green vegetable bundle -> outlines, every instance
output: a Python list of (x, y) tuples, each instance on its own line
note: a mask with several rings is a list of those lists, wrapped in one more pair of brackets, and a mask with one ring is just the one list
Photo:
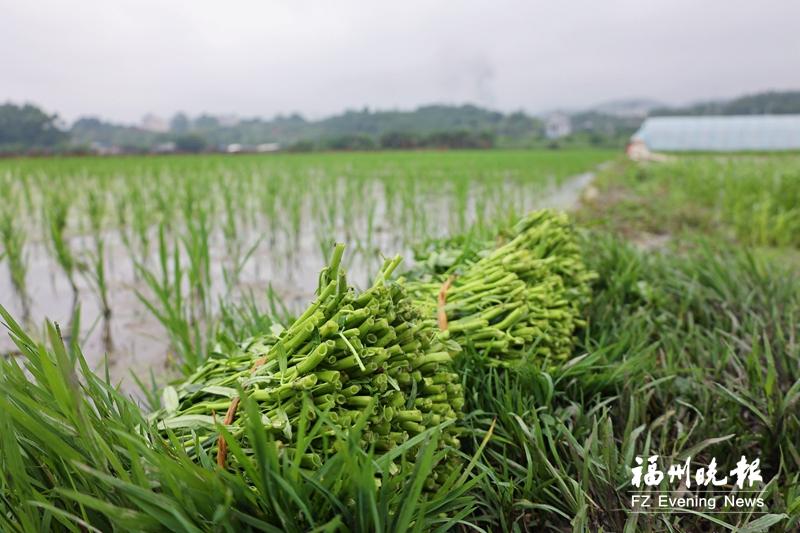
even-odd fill
[(550, 210), (541, 210), (532, 213), (518, 223), (508, 236), (500, 235), (501, 244), (447, 241), (442, 245), (429, 247), (416, 270), (411, 271), (406, 285), (414, 301), (430, 317), (438, 317), (443, 339), (456, 339), (462, 345), (469, 343), (488, 356), (493, 364), (512, 366), (533, 359), (557, 362), (570, 358), (575, 328), (582, 324), (579, 312), (590, 296), (589, 284), (595, 275), (584, 266), (574, 232), (566, 214)]
[[(343, 270), (339, 266), (344, 246), (337, 244), (330, 264), (321, 274), (316, 300), (286, 329), (265, 334), (242, 343), (234, 353), (216, 353), (182, 384), (164, 390), (162, 410), (157, 415), (160, 429), (173, 431), (191, 454), (215, 454), (220, 465), (226, 465), (226, 448), (218, 436), (218, 424), (222, 423), (234, 437), (244, 439), (243, 420), (245, 413), (237, 407), (241, 392), (256, 400), (264, 424), (285, 449), (292, 448), (303, 415), (308, 422), (322, 412), (332, 424), (332, 430), (321, 434), (304, 456), (306, 467), (318, 466), (331, 449), (337, 431), (348, 432), (358, 423), (362, 424), (362, 445), (386, 452), (429, 428), (456, 420), (464, 402), (458, 375), (452, 372), (450, 351), (438, 337), (434, 320), (424, 319), (399, 283), (388, 280), (401, 259), (386, 261), (373, 287), (357, 295), (347, 284)], [(454, 423), (443, 428), (442, 444), (458, 447)], [(309, 409), (310, 401), (317, 409)]]

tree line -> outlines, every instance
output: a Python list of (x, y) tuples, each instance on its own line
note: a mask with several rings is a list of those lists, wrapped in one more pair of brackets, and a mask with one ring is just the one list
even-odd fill
[(800, 91), (769, 91), (766, 92), (748, 95), (725, 101), (711, 101), (697, 103), (686, 107), (664, 108), (655, 109), (650, 113), (654, 116), (664, 116), (687, 115), (697, 116), (708, 115), (748, 115), (771, 114), (800, 114)]
[(543, 125), (540, 120), (520, 113), (506, 115), (472, 106), (427, 106), (410, 112), (388, 111), (351, 111), (319, 121), (307, 121), (299, 115), (279, 116), (271, 120), (248, 119), (231, 122), (207, 114), (192, 118), (181, 112), (173, 116), (164, 131), (153, 131), (137, 126), (116, 124), (92, 117), (80, 118), (68, 128), (53, 114), (49, 114), (30, 104), (20, 106), (10, 103), (0, 106), (0, 153), (39, 153), (95, 151), (134, 153), (160, 151), (195, 152), (228, 150), (233, 145), (243, 150), (254, 149), (264, 143), (273, 143), (288, 151), (403, 149), (487, 149), (495, 147), (500, 139), (505, 146), (543, 138)]
[[(308, 120), (298, 114), (279, 115), (271, 119), (219, 117), (204, 114), (194, 117), (178, 112), (157, 131), (140, 126), (117, 124), (92, 117), (81, 117), (69, 127), (57, 117), (31, 104), (19, 105), (7, 103), (0, 106), (0, 154), (81, 152), (110, 153), (230, 151), (232, 145), (245, 150), (273, 150), (276, 144), (282, 150), (296, 151), (333, 150), (473, 149), (506, 148), (555, 148), (575, 146), (622, 147), (644, 118), (618, 115), (589, 110), (569, 114), (572, 133), (557, 139), (547, 139), (544, 120), (519, 111), (505, 114), (471, 105), (430, 105), (407, 111), (352, 110), (320, 120)], [(689, 107), (655, 109), (649, 115), (765, 114), (800, 113), (800, 91), (756, 93), (732, 100), (699, 103)]]
[(297, 152), (323, 150), (333, 150), (354, 151), (383, 149), (384, 150), (443, 149), (490, 149), (496, 146), (496, 135), (489, 131), (481, 131), (458, 130), (454, 131), (440, 131), (427, 134), (418, 134), (411, 132), (400, 131), (388, 132), (376, 138), (365, 134), (346, 134), (320, 139), (316, 141), (307, 139), (298, 141), (289, 145), (286, 150)]
[(8, 103), (0, 105), (0, 153), (15, 153), (37, 151), (47, 152), (66, 148), (70, 139), (69, 135), (58, 123), (58, 117), (54, 114), (48, 114), (37, 107), (29, 104), (19, 106)]

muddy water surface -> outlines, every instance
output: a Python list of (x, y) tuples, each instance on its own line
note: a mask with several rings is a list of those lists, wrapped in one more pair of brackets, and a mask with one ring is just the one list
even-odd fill
[[(138, 387), (132, 377), (132, 373), (149, 383), (151, 373), (158, 384), (176, 375), (164, 329), (141, 302), (136, 292), (149, 297), (148, 288), (136, 274), (129, 252), (116, 233), (106, 234), (110, 304), (113, 313), (111, 324), (113, 351), (107, 355), (110, 375), (126, 391), (136, 394)], [(312, 299), (320, 267), (323, 263), (320, 241), (320, 229), (309, 222), (304, 225), (298, 240), (284, 236), (272, 241), (259, 234), (255, 227), (245, 228), (239, 239), (242, 251), (258, 243), (242, 269), (236, 289), (238, 294), (252, 290), (256, 296), (262, 295), (269, 283), (289, 309), (298, 310)], [(73, 299), (69, 282), (53, 260), (52, 255), (41, 242), (30, 242), (26, 248), (29, 268), (27, 278), (31, 303), (31, 328), (40, 328), (45, 318), (59, 323), (64, 331), (68, 331)], [(350, 281), (357, 286), (365, 286), (382, 261), (381, 254), (392, 255), (399, 253), (410, 260), (411, 252), (398, 230), (382, 223), (385, 206), (377, 199), (371, 242), (357, 242), (354, 237), (367, 231), (365, 220), (360, 227), (338, 228), (325, 234), (349, 244), (345, 261)], [(102, 372), (106, 353), (102, 336), (101, 308), (88, 280), (82, 276), (76, 276), (81, 314), (81, 345), (87, 360), (94, 369)], [(524, 209), (548, 207), (569, 210), (577, 205), (581, 192), (593, 179), (593, 173), (585, 173), (566, 180), (559, 186), (552, 186), (525, 194)], [(211, 273), (214, 299), (236, 297), (225, 293), (224, 270), (231, 267), (230, 253), (221, 232), (211, 234)], [(0, 303), (16, 317), (22, 316), (22, 308), (11, 285), (7, 265), (0, 261)], [(447, 211), (440, 206), (431, 208), (431, 218), (441, 234), (446, 233), (448, 222)], [(91, 239), (76, 236), (69, 243), (78, 255), (92, 246)], [(0, 335), (0, 353), (14, 357), (15, 348), (8, 335), (4, 333)], [(468, 204), (466, 219), (474, 219), (477, 202), (473, 197)], [(150, 269), (156, 267), (156, 256), (154, 252), (148, 260)], [(291, 257), (280, 250), (293, 250)]]

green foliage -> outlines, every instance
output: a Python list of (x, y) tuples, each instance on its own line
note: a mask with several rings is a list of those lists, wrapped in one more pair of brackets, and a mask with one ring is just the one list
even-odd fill
[(52, 149), (66, 141), (68, 137), (67, 133), (59, 129), (57, 125), (58, 115), (49, 115), (37, 107), (29, 104), (19, 106), (9, 103), (0, 105), (0, 153), (9, 152), (25, 151), (39, 149)]
[(347, 151), (352, 150), (359, 151), (376, 149), (376, 143), (370, 136), (362, 134), (345, 134), (329, 138), (323, 140), (322, 144), (323, 148), (333, 150), (343, 150)]
[(183, 134), (176, 137), (174, 141), (176, 146), (176, 150), (183, 152), (195, 153), (203, 151), (207, 147), (207, 142), (205, 138), (198, 134)]
[[(319, 468), (307, 469), (303, 453), (286, 453), (257, 414), (258, 398), (243, 395), (243, 440), (219, 424), (204, 433), (222, 434), (239, 473), (218, 469), (214, 455), (190, 456), (176, 434), (158, 431), (137, 404), (90, 371), (78, 347), (79, 320), (73, 321), (72, 341), (65, 347), (53, 325), (44, 329), (48, 345), (29, 337), (7, 313), (0, 313), (21, 355), (0, 360), (0, 528), (4, 531), (165, 530), (382, 531), (475, 529), (492, 530), (619, 531), (796, 530), (800, 527), (799, 292), (796, 273), (759, 255), (760, 250), (728, 248), (725, 241), (795, 247), (796, 155), (766, 158), (687, 158), (600, 177), (598, 204), (581, 218), (596, 225), (599, 207), (608, 207), (610, 224), (622, 231), (663, 228), (694, 239), (660, 251), (642, 251), (596, 231), (580, 244), (588, 267), (599, 274), (571, 359), (563, 365), (531, 365), (524, 373), (487, 366), (486, 353), (468, 345), (457, 363), (466, 397), (459, 438), (464, 469), (445, 476), (440, 487), (425, 486), (428, 473), (447, 461), (440, 428), (431, 427), (395, 449), (390, 460), (363, 449), (363, 433), (342, 434), (320, 409), (307, 405), (300, 447), (335, 434), (336, 448)], [(211, 235), (239, 236), (243, 227), (256, 227), (283, 269), (291, 269), (296, 241), (308, 227), (345, 228), (366, 256), (378, 248), (368, 235), (391, 228), (399, 236), (390, 246), (406, 247), (426, 236), (447, 235), (471, 254), (551, 179), (554, 184), (609, 157), (605, 152), (472, 152), (79, 159), (0, 161), (0, 183), (15, 191), (13, 206), (0, 205), (13, 230), (26, 232), (25, 246), (40, 235), (52, 242), (50, 254), (78, 272), (85, 258), (69, 237), (83, 231), (119, 231), (131, 261), (141, 266), (142, 295), (160, 316), (188, 372), (204, 359), (216, 340), (227, 349), (237, 341), (270, 328), (274, 314), (286, 325), (293, 319), (272, 292), (268, 312), (253, 300), (211, 306), (217, 295), (209, 275)], [(653, 453), (668, 462), (692, 457), (693, 466), (705, 466), (713, 456), (728, 470), (739, 455), (760, 459), (767, 513), (638, 515), (629, 512), (630, 467), (635, 456)], [(430, 199), (445, 200), (446, 222), (431, 218)], [(377, 189), (386, 208), (377, 215), (372, 208)], [(455, 258), (439, 257), (433, 266), (447, 268)], [(104, 240), (88, 240), (102, 257)], [(717, 241), (715, 245), (696, 238), (705, 232)], [(328, 234), (321, 231), (318, 243), (323, 250)]]
[[(5, 474), (0, 479), (0, 529), (7, 532), (78, 531), (367, 531), (448, 530), (474, 510), (474, 498), (469, 494), (477, 479), (469, 468), (443, 479), (440, 487), (423, 495), (422, 490), (429, 471), (444, 459), (444, 451), (437, 451), (438, 430), (434, 428), (396, 448), (397, 458), (418, 447), (411, 464), (400, 458), (400, 469), (389, 472), (390, 455), (378, 458), (357, 446), (361, 435), (356, 431), (345, 437), (321, 470), (310, 471), (303, 467), (300, 456), (282, 453), (258, 416), (248, 417), (245, 429), (254, 449), (247, 455), (221, 424), (218, 429), (248, 477), (234, 474), (218, 468), (212, 457), (190, 458), (174, 438), (162, 439), (142, 414), (138, 406), (109, 383), (91, 372), (78, 348), (66, 349), (55, 326), (48, 325), (49, 349), (31, 339), (0, 306), (0, 312), (25, 361), (24, 368), (15, 360), (0, 360), (0, 466)], [(332, 428), (318, 411), (317, 422), (304, 427), (302, 440), (311, 441)], [(252, 399), (244, 397), (243, 409), (250, 412), (256, 409)]]
[[(391, 246), (398, 250), (426, 236), (473, 229), (485, 237), (510, 213), (524, 211), (544, 188), (608, 158), (606, 151), (575, 151), (567, 155), (518, 151), (453, 151), (415, 153), (289, 154), (147, 158), (143, 157), (0, 159), (0, 181), (14, 200), (0, 205), (0, 221), (5, 221), (11, 253), (0, 258), (3, 268), (12, 268), (22, 282), (19, 241), (43, 256), (59, 287), (68, 282), (77, 303), (88, 309), (86, 297), (95, 296), (99, 315), (89, 317), (88, 325), (102, 319), (105, 334), (112, 332), (108, 319), (125, 315), (110, 308), (136, 290), (154, 317), (164, 326), (163, 338), (174, 358), (169, 367), (193, 368), (209, 354), (222, 299), (227, 305), (243, 295), (262, 263), (272, 272), (293, 272), (298, 261), (323, 262), (313, 251), (328, 249), (333, 236), (350, 242), (347, 259), (363, 276), (353, 278), (355, 284), (367, 283), (366, 275), (378, 269), (387, 238), (395, 240)], [(10, 284), (3, 306), (17, 304)], [(294, 312), (302, 300), (296, 299), (291, 306)], [(309, 254), (308, 237), (315, 241)]]
[(666, 162), (641, 165), (626, 163), (611, 167), (599, 177), (600, 196), (589, 204), (586, 218), (597, 224), (612, 227), (619, 231), (645, 231), (657, 234), (709, 234), (721, 239), (749, 245), (794, 248), (800, 247), (800, 157), (793, 154), (765, 156), (700, 156), (674, 157)]
[(432, 133), (422, 140), (422, 145), (426, 147), (436, 148), (459, 149), (486, 149), (494, 147), (495, 141), (495, 137), (493, 133), (489, 132), (474, 132), (467, 130), (450, 131), (436, 132)]
[(72, 290), (73, 302), (73, 310), (78, 304), (78, 290), (76, 282), (76, 276), (81, 266), (78, 259), (72, 249), (68, 235), (69, 225), (70, 199), (61, 191), (47, 190), (48, 200), (48, 207), (43, 214), (46, 220), (48, 243), (58, 265), (67, 279)]
[[(226, 464), (246, 475), (235, 456), (228, 461), (224, 447), (217, 439), (216, 413), (224, 414), (226, 428), (247, 454), (256, 445), (244, 430), (252, 413), (239, 407), (239, 399), (247, 394), (257, 405), (256, 415), (267, 425), (266, 429), (281, 445), (281, 453), (296, 455), (307, 468), (319, 468), (339, 445), (340, 436), (359, 430), (361, 447), (397, 458), (395, 448), (433, 428), (441, 431), (440, 446), (458, 449), (454, 424), (463, 404), (463, 394), (457, 375), (453, 373), (447, 345), (437, 340), (433, 322), (419, 315), (400, 284), (388, 280), (400, 259), (387, 260), (372, 287), (358, 295), (348, 284), (340, 264), (345, 246), (336, 246), (330, 264), (321, 272), (317, 298), (296, 320), (283, 327), (275, 324), (238, 343), (222, 342), (208, 359), (183, 381), (163, 390), (161, 408), (155, 415), (162, 430), (172, 430), (192, 457), (215, 455), (220, 464)], [(304, 423), (317, 417), (320, 412), (335, 430), (307, 439)], [(430, 473), (424, 485), (430, 490), (445, 479), (447, 471)], [(386, 463), (393, 472), (401, 467), (391, 457)]]
[(93, 117), (84, 117), (77, 120), (69, 130), (70, 139), (73, 143), (88, 145), (92, 143), (99, 143), (105, 147), (118, 146), (128, 152), (135, 152), (145, 151), (151, 146), (162, 140), (162, 137), (155, 133), (131, 126), (126, 126), (109, 123)]
[(4, 259), (8, 262), (8, 267), (11, 279), (11, 283), (21, 303), (24, 320), (28, 320), (30, 313), (30, 298), (27, 279), (28, 264), (27, 255), (25, 251), (26, 232), (23, 228), (24, 220), (18, 200), (18, 195), (9, 187), (7, 193), (7, 203), (5, 209), (0, 212), (0, 245), (2, 245), (2, 253), (0, 253), (0, 261)]
[(470, 243), (460, 248), (446, 242), (427, 250), (420, 266), (408, 274), (413, 278), (407, 285), (414, 301), (432, 319), (438, 317), (442, 337), (456, 340), (463, 345), (471, 345), (480, 351), (491, 364), (514, 367), (525, 367), (533, 360), (550, 364), (563, 364), (572, 354), (574, 328), (582, 324), (581, 313), (590, 296), (589, 283), (595, 275), (585, 268), (574, 230), (566, 214), (548, 210), (540, 210), (531, 213), (492, 241), (486, 242), (480, 250), (474, 252)]
[(638, 129), (643, 119), (639, 116), (616, 116), (594, 111), (587, 111), (570, 115), (573, 133), (570, 140), (574, 142), (581, 140), (589, 145), (602, 146), (624, 146), (634, 132)]
[[(81, 118), (73, 126), (70, 133), (74, 143), (87, 145), (95, 143), (138, 151), (172, 139), (177, 143), (192, 134), (195, 144), (198, 137), (205, 139), (205, 146), (219, 147), (234, 143), (250, 146), (268, 142), (277, 142), (285, 149), (296, 152), (309, 151), (314, 147), (332, 150), (370, 150), (379, 146), (386, 149), (425, 147), (459, 149), (493, 147), (496, 139), (508, 140), (510, 145), (523, 146), (527, 140), (543, 137), (542, 121), (520, 112), (506, 115), (469, 105), (459, 106), (434, 105), (421, 107), (412, 111), (350, 111), (317, 121), (307, 121), (298, 115), (278, 116), (271, 120), (243, 119), (234, 124), (224, 124), (215, 117), (204, 115), (192, 119), (181, 113), (172, 118), (169, 134), (153, 133), (136, 127), (113, 124), (94, 118)], [(412, 142), (391, 142), (393, 136), (416, 140)], [(178, 147), (179, 151), (192, 152), (202, 150)]]
[(712, 101), (699, 103), (688, 107), (670, 108), (662, 108), (653, 110), (651, 114), (655, 116), (684, 115), (741, 115), (764, 114), (800, 114), (800, 91), (766, 91), (768, 92), (747, 95), (727, 101)]
[[(6, 473), (0, 482), (0, 515), (4, 531), (107, 529), (184, 531), (269, 528), (289, 531), (314, 529), (391, 531), (411, 527), (424, 531), (470, 524), (485, 530), (700, 531), (713, 528), (794, 531), (800, 523), (800, 421), (797, 408), (800, 397), (798, 322), (800, 292), (794, 274), (748, 253), (706, 244), (690, 253), (643, 253), (619, 241), (593, 233), (583, 244), (589, 267), (599, 273), (574, 358), (564, 365), (511, 373), (485, 364), (483, 354), (470, 348), (457, 361), (467, 395), (461, 450), (472, 458), (462, 474), (456, 471), (432, 494), (422, 491), (427, 473), (443, 460), (433, 429), (398, 449), (398, 457), (430, 438), (412, 460), (390, 475), (387, 462), (361, 450), (359, 434), (344, 439), (320, 469), (305, 470), (301, 454), (282, 453), (260, 421), (253, 398), (243, 397), (250, 453), (220, 425), (218, 429), (246, 475), (236, 475), (217, 469), (213, 455), (191, 460), (175, 437), (163, 441), (134, 404), (88, 370), (76, 346), (64, 347), (55, 328), (49, 328), (50, 350), (30, 339), (6, 313), (2, 316), (27, 364), (27, 374), (14, 359), (0, 363), (0, 465)], [(697, 514), (632, 515), (627, 504), (632, 458), (652, 454), (674, 462), (691, 456), (694, 465), (705, 465), (715, 456), (725, 470), (739, 454), (760, 458), (767, 515), (731, 509), (725, 515)], [(307, 443), (331, 428), (321, 410), (302, 431)]]
[[(486, 472), (477, 492), (480, 512), (473, 517), (479, 524), (501, 531), (552, 529), (562, 531), (687, 531), (722, 530), (773, 522), (772, 531), (795, 531), (800, 523), (800, 423), (797, 407), (800, 396), (800, 381), (797, 313), (800, 309), (800, 290), (792, 273), (742, 252), (707, 246), (690, 255), (642, 253), (615, 239), (593, 234), (585, 243), (588, 266), (599, 273), (583, 333), (573, 360), (562, 366), (531, 368), (527, 374), (511, 373), (487, 366), (481, 353), (468, 352), (456, 361), (466, 383), (466, 453), (472, 436), (476, 447), (491, 426), (494, 434), (487, 444), (480, 467)], [(634, 457), (658, 454), (666, 464), (691, 458), (696, 469), (716, 457), (721, 469), (731, 469), (741, 455), (761, 459), (766, 515), (718, 507), (727, 514), (680, 513), (636, 514), (630, 513), (630, 470)], [(704, 495), (705, 489), (694, 486), (689, 493)]]
[(191, 121), (189, 117), (184, 113), (176, 113), (170, 121), (170, 129), (173, 133), (178, 134), (184, 134), (188, 132), (191, 127)]
[(407, 132), (390, 132), (383, 134), (377, 142), (371, 137), (363, 134), (355, 134), (343, 135), (325, 139), (322, 144), (323, 148), (333, 150), (372, 150), (377, 148), (388, 149), (420, 149), (424, 148), (441, 149), (486, 149), (493, 148), (495, 144), (495, 136), (490, 132), (474, 132), (467, 130), (455, 130), (453, 131), (438, 131), (425, 135), (416, 134)]
[(287, 152), (298, 153), (303, 153), (310, 152), (314, 151), (316, 146), (314, 142), (309, 140), (299, 140), (290, 144), (287, 148)]
[(420, 136), (414, 133), (408, 132), (393, 131), (382, 134), (379, 140), (380, 147), (384, 149), (412, 149), (419, 148), (421, 144)]

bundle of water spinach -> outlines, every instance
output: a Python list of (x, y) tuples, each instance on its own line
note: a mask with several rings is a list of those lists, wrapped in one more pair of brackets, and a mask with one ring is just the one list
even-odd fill
[(574, 341), (574, 329), (582, 324), (581, 311), (591, 295), (590, 283), (596, 276), (584, 266), (574, 230), (566, 214), (552, 210), (541, 210), (530, 213), (509, 231), (502, 232), (495, 241), (485, 242), (450, 240), (429, 243), (426, 249), (417, 254), (418, 266), (407, 274), (406, 286), (414, 302), (431, 318), (437, 317), (442, 339), (454, 339), (464, 346), (469, 344), (486, 355), (489, 363), (501, 366), (515, 366), (534, 360), (556, 364), (570, 357)]
[(317, 467), (334, 450), (338, 440), (360, 422), (362, 445), (379, 453), (390, 450), (430, 428), (442, 426), (441, 446), (458, 447), (455, 423), (464, 403), (459, 376), (453, 372), (451, 354), (454, 348), (438, 337), (435, 322), (421, 314), (408, 297), (403, 286), (389, 279), (401, 259), (386, 260), (373, 286), (359, 295), (348, 285), (340, 263), (344, 245), (336, 245), (330, 264), (322, 271), (316, 299), (288, 328), (246, 340), (232, 353), (216, 353), (182, 383), (164, 389), (161, 410), (155, 414), (160, 430), (172, 432), (192, 455), (215, 454), (220, 465), (232, 468), (236, 458), (228, 457), (226, 444), (218, 437), (221, 422), (249, 454), (244, 428), (245, 412), (239, 405), (242, 392), (256, 401), (265, 428), (283, 450), (292, 450), (303, 415), (307, 426), (321, 412), (331, 423), (328, 431), (321, 432), (302, 455), (305, 467)]

